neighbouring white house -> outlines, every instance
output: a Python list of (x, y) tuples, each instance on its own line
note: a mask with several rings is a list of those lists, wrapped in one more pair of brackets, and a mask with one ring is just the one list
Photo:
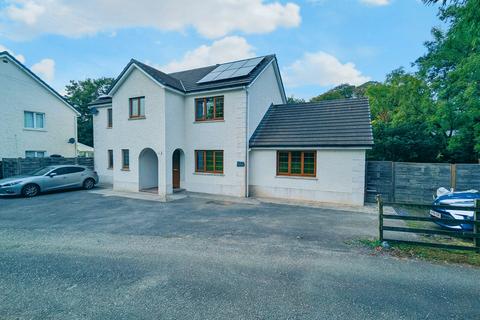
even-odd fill
[(62, 96), (20, 62), (7, 52), (0, 52), (0, 158), (35, 157), (44, 157), (52, 155), (60, 155), (66, 157), (76, 157), (77, 125), (77, 118), (79, 114)]
[(157, 193), (163, 197), (180, 190), (244, 197), (257, 196), (362, 205), (364, 200), (365, 153), (373, 144), (369, 105), (366, 99), (339, 100), (312, 104), (287, 104), (279, 67), (275, 55), (260, 57), (167, 74), (132, 58), (109, 90), (108, 94), (91, 103), (94, 122), (95, 167), (102, 181), (113, 184), (115, 190), (139, 192), (144, 191)]
[(94, 157), (94, 148), (84, 144), (77, 142), (77, 156), (80, 157)]

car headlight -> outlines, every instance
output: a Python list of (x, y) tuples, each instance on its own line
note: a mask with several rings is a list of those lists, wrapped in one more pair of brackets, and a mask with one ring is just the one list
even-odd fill
[(23, 181), (13, 181), (15, 182), (11, 182), (1, 185), (3, 187), (8, 187), (17, 185), (21, 183)]

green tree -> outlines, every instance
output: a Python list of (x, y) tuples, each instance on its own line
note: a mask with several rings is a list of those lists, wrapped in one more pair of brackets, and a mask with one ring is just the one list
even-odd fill
[(444, 3), (439, 12), (440, 19), (448, 24), (448, 30), (444, 31), (438, 28), (432, 28), (433, 40), (426, 43), (427, 53), (416, 61), (420, 75), (425, 79), (433, 91), (438, 107), (435, 114), (438, 125), (445, 136), (446, 142), (445, 158), (454, 162), (475, 162), (479, 158), (480, 152), (480, 21), (480, 0), (469, 0), (467, 1), (448, 1)]
[(100, 96), (107, 93), (109, 87), (115, 79), (102, 77), (97, 79), (88, 79), (80, 81), (71, 80), (69, 85), (66, 86), (66, 99), (79, 111), (81, 115), (78, 119), (77, 123), (78, 131), (78, 140), (82, 143), (93, 147), (93, 130), (92, 117), (88, 108), (88, 103), (89, 103), (95, 100)]
[(408, 74), (402, 69), (398, 69), (387, 75), (384, 83), (371, 84), (365, 92), (370, 101), (372, 122), (375, 144), (373, 148), (368, 154), (369, 159), (381, 160), (423, 162), (434, 162), (442, 160), (442, 152), (444, 141), (435, 125), (435, 119), (434, 114), (436, 105), (431, 92), (426, 82), (414, 74)]
[(376, 84), (378, 82), (371, 81), (363, 84), (359, 86), (356, 86), (348, 84), (342, 84), (324, 93), (312, 98), (310, 101), (313, 102), (317, 102), (327, 100), (356, 98), (365, 97), (366, 90), (372, 85)]
[(287, 104), (292, 104), (305, 103), (305, 100), (302, 98), (298, 98), (293, 95), (292, 95), (288, 97), (287, 98)]

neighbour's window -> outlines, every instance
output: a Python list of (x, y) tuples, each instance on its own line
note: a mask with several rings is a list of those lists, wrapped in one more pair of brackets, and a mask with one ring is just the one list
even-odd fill
[(43, 113), (24, 111), (24, 128), (43, 129), (44, 127), (45, 114)]
[(28, 158), (44, 158), (45, 156), (45, 151), (25, 151), (25, 157)]
[(224, 160), (223, 151), (219, 150), (196, 150), (195, 153), (195, 160), (196, 158), (195, 167), (195, 172), (214, 173), (223, 173), (224, 167)]
[(113, 155), (113, 150), (108, 150), (108, 169), (113, 169), (113, 162), (114, 164)]
[(112, 108), (108, 108), (107, 111), (107, 128), (112, 128), (113, 121), (112, 112)]
[(122, 169), (127, 170), (129, 169), (129, 150), (127, 149), (122, 149)]
[(129, 98), (129, 114), (130, 118), (144, 118), (145, 116), (145, 97), (137, 97), (133, 98)]
[(210, 97), (195, 99), (195, 121), (216, 120), (224, 120), (224, 96), (218, 96), (216, 97)]
[(298, 176), (316, 176), (316, 151), (277, 151), (277, 175)]

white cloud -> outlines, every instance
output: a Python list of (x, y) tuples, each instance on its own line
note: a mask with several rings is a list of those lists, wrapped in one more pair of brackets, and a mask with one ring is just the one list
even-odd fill
[(183, 31), (191, 26), (202, 35), (209, 38), (219, 38), (236, 31), (247, 33), (265, 33), (273, 31), (280, 27), (295, 27), (301, 23), (300, 8), (297, 4), (274, 2), (264, 3), (264, 0), (164, 0), (160, 1), (144, 0), (133, 1), (129, 0), (86, 0), (80, 1), (58, 0), (9, 0), (9, 4), (0, 11), (0, 16), (4, 17), (2, 22), (5, 35), (10, 35), (15, 38), (30, 37), (45, 33), (76, 37), (94, 34), (100, 32), (111, 32), (122, 28), (137, 27), (150, 27), (164, 30)]
[(47, 81), (53, 81), (55, 74), (55, 61), (52, 59), (47, 58), (43, 59), (39, 62), (35, 64), (31, 67), (31, 70), (42, 78)]
[(368, 5), (378, 6), (382, 6), (389, 5), (391, 2), (391, 0), (360, 0), (360, 2), (361, 2)]
[(2, 45), (0, 45), (0, 52), (6, 51), (16, 58), (16, 59), (22, 63), (25, 63), (25, 57), (23, 55), (19, 54), (15, 54), (13, 51)]
[(22, 4), (20, 6), (10, 5), (5, 9), (6, 13), (12, 20), (21, 22), (31, 26), (35, 24), (37, 20), (45, 11), (45, 7), (33, 1), (17, 1)]
[(284, 78), (285, 82), (288, 86), (295, 87), (305, 85), (329, 86), (347, 83), (355, 85), (358, 85), (370, 80), (370, 77), (365, 76), (358, 70), (352, 62), (342, 63), (334, 56), (322, 51), (314, 53), (306, 53), (303, 57), (284, 69)]
[(248, 58), (255, 56), (254, 48), (249, 44), (245, 38), (236, 36), (230, 36), (213, 42), (211, 45), (203, 45), (191, 51), (189, 51), (179, 60), (175, 60), (163, 66), (159, 67), (159, 69), (165, 72), (171, 72), (207, 66), (220, 63)]

